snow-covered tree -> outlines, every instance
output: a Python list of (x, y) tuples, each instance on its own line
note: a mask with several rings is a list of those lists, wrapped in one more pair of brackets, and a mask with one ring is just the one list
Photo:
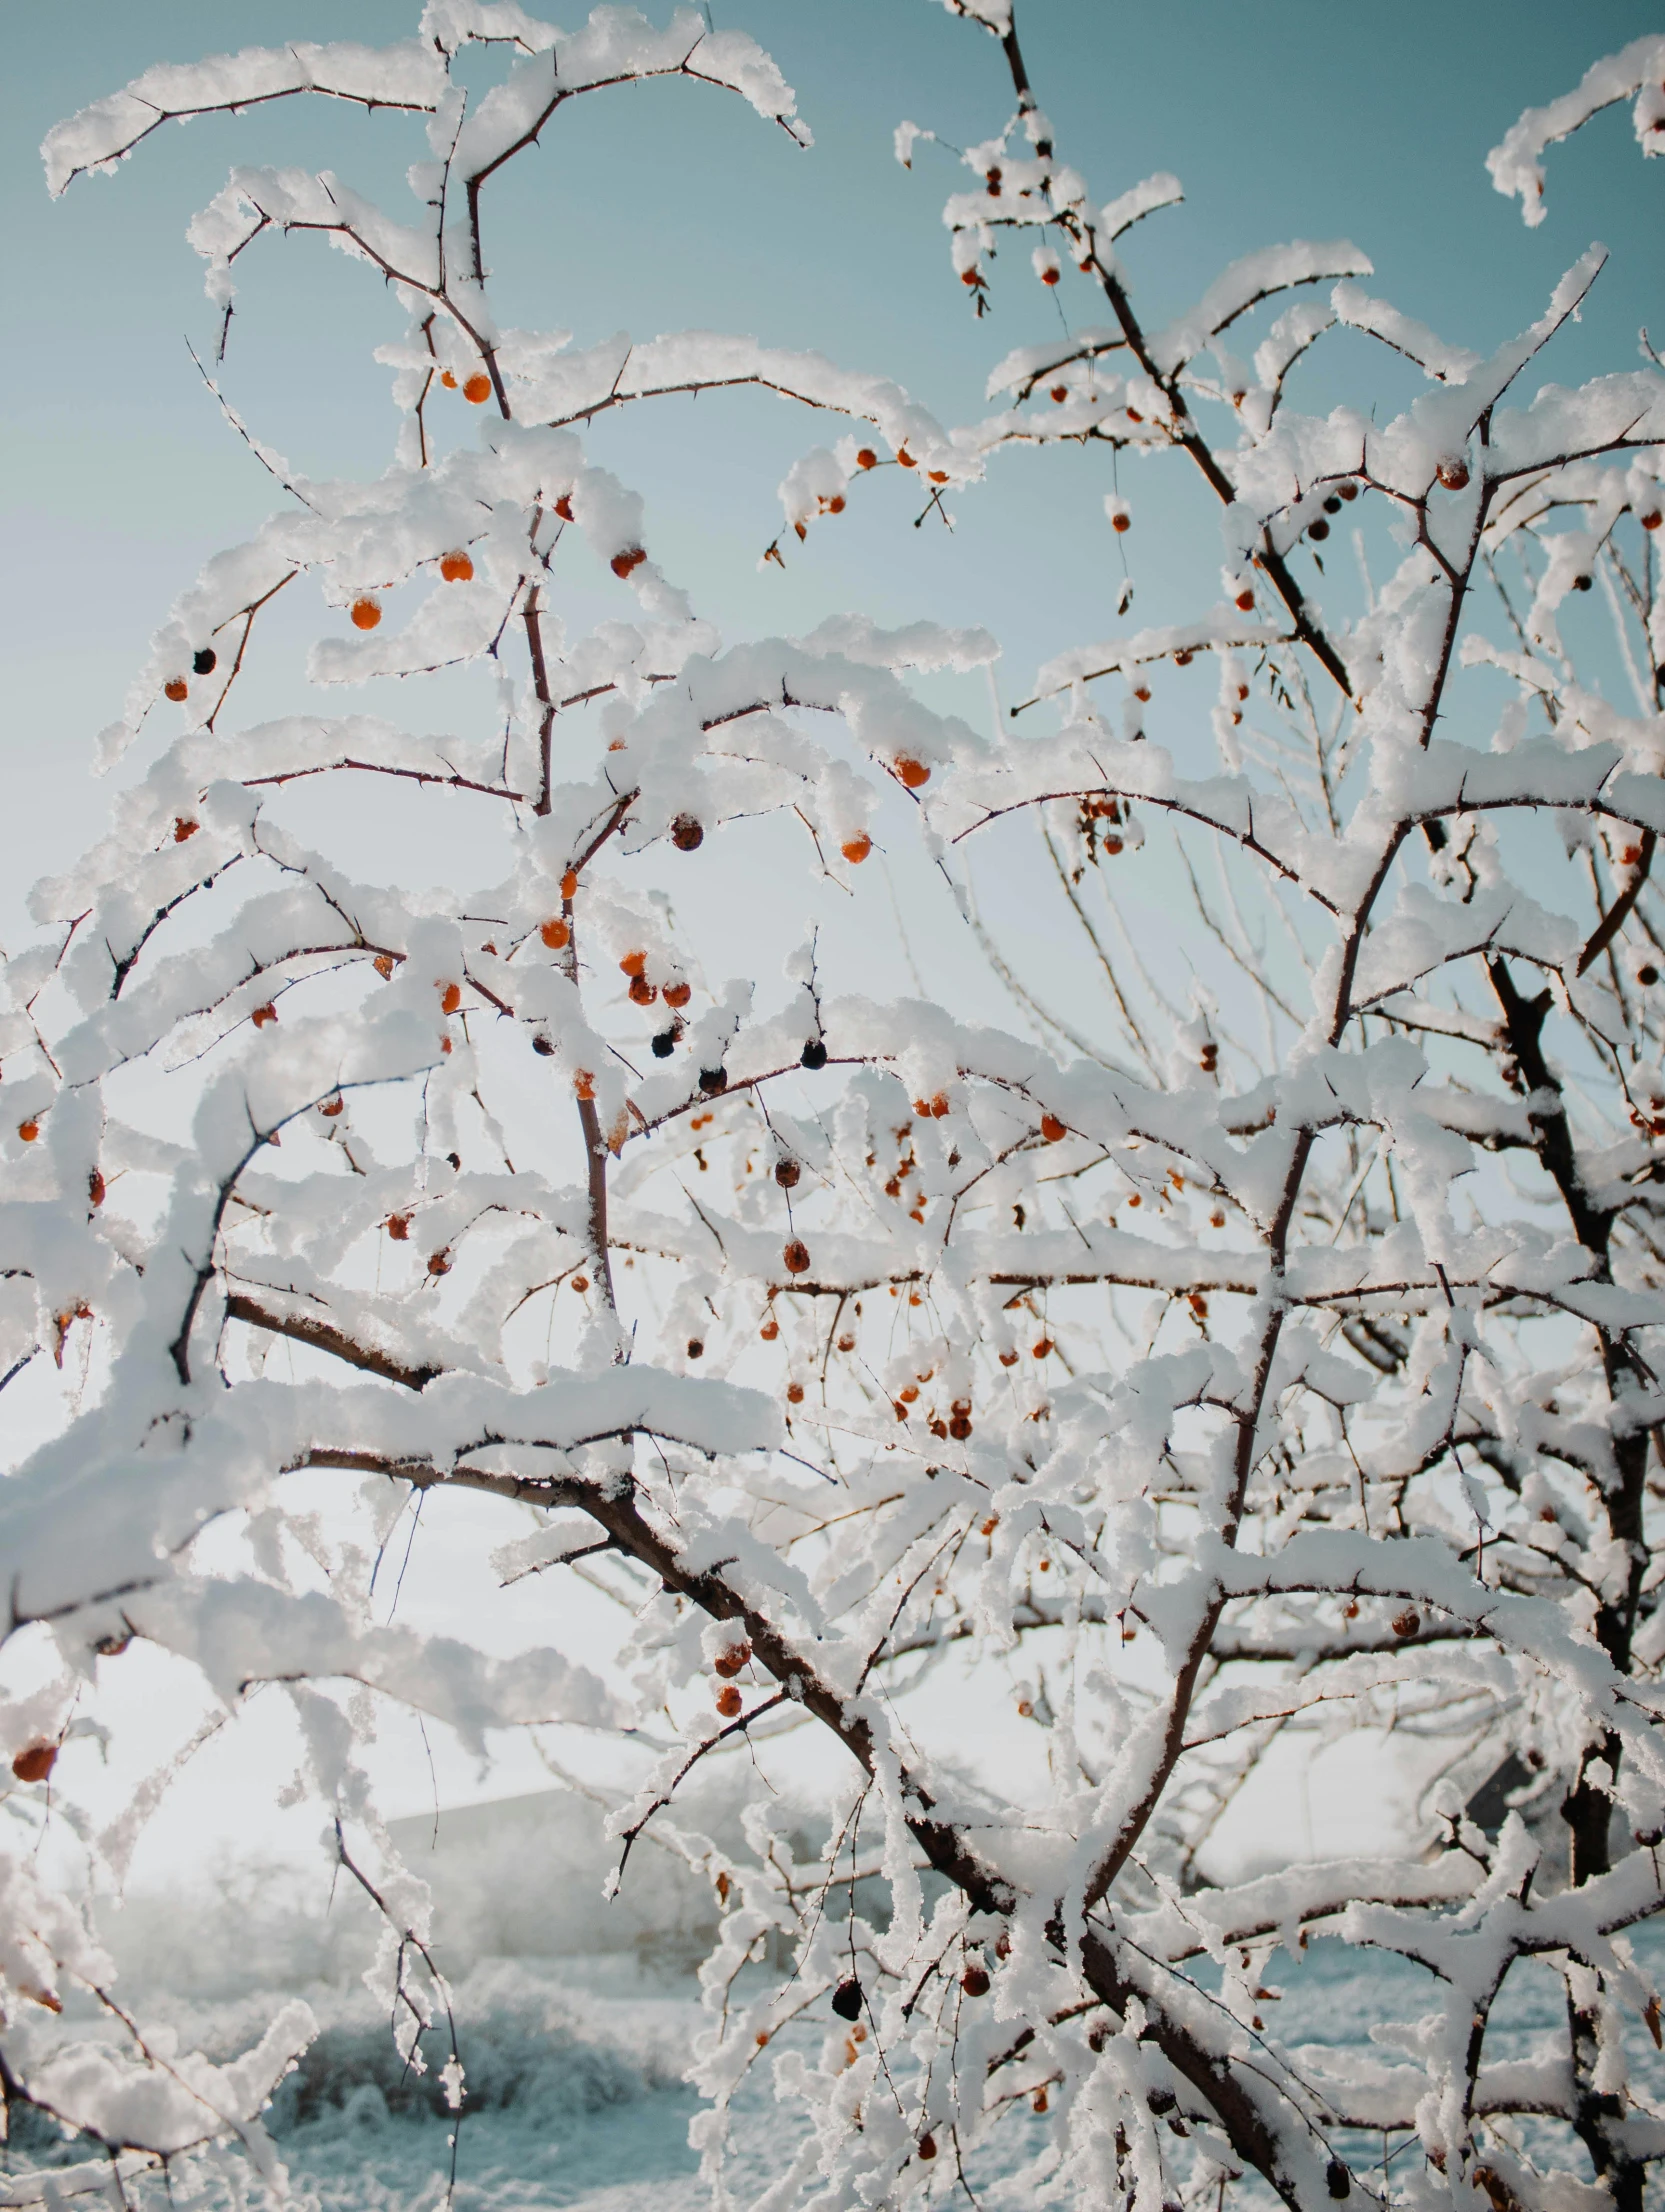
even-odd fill
[[(1036, 2183), (1153, 2212), (1257, 2175), (1302, 2212), (1386, 2187), (1385, 2137), (1408, 2130), (1390, 2193), (1419, 2204), (1636, 2207), (1665, 2134), (1625, 2055), (1660, 2003), (1627, 1933), (1665, 1903), (1658, 1347), (1665, 1324), (1665, 915), (1649, 877), (1665, 815), (1664, 377), (1654, 361), (1573, 390), (1538, 383), (1541, 355), (1601, 273), (1592, 248), (1525, 334), (1483, 358), (1368, 294), (1353, 246), (1290, 244), (1250, 255), (1160, 329), (1141, 315), (1134, 227), (1180, 199), (1172, 177), (1088, 181), (1054, 145), (1005, 0), (950, 0), (1006, 71), (946, 219), (966, 291), (1074, 331), (1012, 352), (991, 378), (1002, 412), (950, 429), (885, 378), (709, 334), (582, 347), (495, 319), (481, 224), (510, 167), (579, 97), (659, 74), (723, 88), (802, 141), (792, 91), (746, 36), (605, 7), (569, 36), (502, 0), (430, 0), (405, 44), (296, 46), (152, 70), (49, 137), (51, 188), (117, 165), (165, 122), (315, 93), (424, 121), (410, 205), (388, 214), (332, 173), (240, 168), (191, 228), (224, 336), (243, 253), (265, 233), (318, 233), (365, 263), (406, 317), (381, 353), (404, 421), (392, 465), (360, 482), (312, 482), (248, 436), (283, 488), (274, 518), (180, 596), (102, 749), (152, 748), (108, 838), (34, 898), (39, 937), (4, 963), (3, 1373), (84, 1357), (87, 1384), (0, 1489), (9, 1654), (31, 1686), (0, 1707), (12, 1787), (0, 1847), (0, 2087), (85, 2135), (84, 2163), (0, 2179), (8, 2204), (99, 2190), (230, 2136), (278, 2176), (257, 2115), (312, 2027), (296, 2005), (235, 2065), (181, 2053), (110, 1978), (86, 1895), (121, 1874), (149, 1796), (102, 1833), (75, 1811), (73, 1734), (136, 1638), (192, 1662), (225, 1709), (282, 1683), (340, 1854), (386, 1915), (382, 1986), (407, 2049), (436, 2000), (420, 1886), (396, 1862), (355, 1746), (386, 1698), (459, 1730), (654, 1721), (674, 1738), (613, 1816), (622, 1851), (649, 1825), (708, 1872), (724, 1912), (706, 1983), (700, 2145), (720, 2173), (725, 2100), (761, 2064), (810, 2123), (771, 2205), (887, 2204), (960, 2186), (1013, 2113)], [(844, 421), (785, 481), (782, 560), (887, 467), (915, 472), (928, 505), (966, 498), (1008, 446), (1069, 442), (1088, 471), (1139, 454), (1152, 501), (1189, 468), (1218, 499), (1184, 622), (1060, 649), (997, 740), (931, 707), (915, 676), (990, 664), (991, 638), (831, 615), (812, 635), (729, 645), (654, 556), (640, 494), (586, 457), (593, 418), (651, 396), (741, 384)], [(728, 980), (708, 973), (654, 871), (760, 813), (833, 878), (866, 863), (886, 777), (1035, 1033), (1009, 1035), (943, 1005), (829, 992), (815, 946)], [(605, 1679), (551, 1647), (495, 1657), (372, 1612), (371, 1560), (412, 1495), (462, 1488), (502, 1499), (504, 1577), (600, 1571), (638, 1610), (626, 1666)], [(1292, 1733), (1390, 1723), (1425, 1750), (1413, 1848), (1208, 1887), (1198, 1864), (1248, 1777)], [(493, 881), (422, 895), (373, 886), (274, 818), (274, 795), (303, 778), (414, 783), (433, 807), (497, 804), (502, 856)], [(1373, 2056), (1280, 2046), (1262, 1979), (1274, 1948), (1318, 1936), (1418, 1963), (1435, 1996)], [(678, 1784), (707, 1758), (790, 1728), (825, 1740), (825, 1848), (804, 1862), (761, 1782), (737, 1852), (679, 1826)], [(981, 838), (1082, 936), (1106, 984), (1104, 1016), (1054, 1014), (984, 935), (965, 869)], [(1537, 220), (1544, 147), (1632, 93), (1645, 152), (1665, 139), (1664, 40), (1634, 45), (1510, 133), (1491, 170)], [(1298, 363), (1341, 324), (1418, 365), (1427, 388), (1398, 415), (1297, 412)], [(475, 665), (492, 736), (426, 738), (328, 704), (331, 687)], [(283, 593), (317, 602), (316, 713), (242, 726), (238, 688)], [(918, 1694), (965, 1668), (1036, 1731), (1046, 1785), (1002, 1791), (968, 1701)], [(1565, 1983), (1565, 2026), (1529, 2060), (1496, 2061), (1488, 2021), (1511, 1974), (1536, 1959)], [(1110, 878), (1161, 851), (1179, 961), (1123, 932)], [(577, 543), (611, 567), (615, 605), (585, 628), (569, 582)], [(1353, 529), (1380, 576), (1352, 601), (1313, 547)], [(1580, 668), (1559, 625), (1589, 591), (1612, 619)], [(293, 1509), (304, 1470), (340, 1475), (336, 1522)], [(66, 2040), (56, 2014), (91, 1991), (117, 2033)], [(494, 49), (491, 89), (466, 95), (452, 66), (471, 43)], [(1106, 546), (1134, 520), (1112, 487)]]

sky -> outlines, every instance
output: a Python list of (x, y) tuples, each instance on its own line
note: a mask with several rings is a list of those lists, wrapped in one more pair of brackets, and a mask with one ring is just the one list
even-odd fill
[[(123, 781), (92, 782), (91, 753), (154, 629), (207, 554), (257, 528), (275, 487), (221, 419), (185, 348), (211, 351), (215, 327), (183, 229), (238, 160), (324, 167), (397, 202), (405, 164), (424, 152), (417, 124), (305, 101), (161, 133), (119, 172), (47, 201), (35, 149), (50, 124), (156, 61), (296, 37), (389, 40), (414, 26), (416, 0), (80, 0), (72, 7), (25, 9), (12, 0), (0, 104), (0, 185), (12, 367), (0, 420), (0, 698), (0, 942), (17, 943), (28, 881), (69, 861), (97, 832)], [(1550, 155), (1548, 220), (1533, 232), (1491, 187), (1483, 157), (1521, 110), (1571, 86), (1592, 59), (1659, 25), (1640, 0), (1396, 0), (1392, 8), (1353, 0), (1170, 0), (1160, 9), (1094, 0), (1019, 0), (1019, 23), (1036, 92), (1096, 205), (1158, 168), (1179, 173), (1187, 204), (1146, 224), (1124, 254), (1150, 323), (1197, 296), (1224, 261), (1275, 239), (1351, 237), (1376, 263), (1370, 287), (1455, 342), (1487, 350), (1534, 319), (1564, 268), (1597, 237), (1614, 255), (1580, 323), (1559, 342), (1549, 369), (1559, 382), (1635, 364), (1638, 325), (1665, 339), (1665, 168), (1641, 163), (1621, 109)], [(1007, 349), (1104, 316), (1071, 276), (1052, 299), (1013, 250), (996, 263), (992, 317), (978, 324), (950, 267), (939, 209), (965, 174), (940, 147), (921, 146), (910, 174), (892, 158), (891, 132), (906, 117), (959, 145), (994, 134), (1011, 98), (995, 43), (925, 0), (710, 0), (717, 25), (748, 29), (775, 53), (817, 138), (805, 153), (730, 96), (681, 83), (645, 86), (576, 103), (487, 221), (508, 320), (570, 328), (581, 345), (620, 330), (731, 329), (893, 376), (947, 421), (978, 419), (987, 370)], [(665, 402), (597, 430), (594, 455), (645, 490), (655, 555), (731, 638), (805, 629), (840, 609), (994, 629), (1007, 701), (1050, 653), (1113, 630), (1122, 555), (1104, 520), (1108, 454), (1016, 454), (955, 505), (956, 529), (915, 528), (904, 485), (891, 477), (776, 571), (757, 559), (780, 525), (776, 483), (827, 428), (760, 394)], [(390, 459), (396, 419), (371, 347), (400, 333), (399, 307), (360, 266), (309, 241), (248, 255), (223, 386), (257, 433), (308, 475), (374, 474)], [(1197, 533), (1212, 528), (1206, 493), (1170, 462), (1125, 467), (1136, 624), (1189, 612)], [(956, 988), (970, 958), (927, 874), (900, 862), (862, 884), (861, 926), (875, 943), (902, 917), (907, 956), (931, 992)], [(1345, 334), (1301, 373), (1300, 404), (1405, 404), (1412, 372)], [(241, 1770), (231, 1761), (219, 1800), (185, 1798), (201, 1835), (232, 1832)], [(445, 1795), (528, 1786), (525, 1764), (492, 1778), (450, 1759)], [(755, 926), (715, 875), (704, 893), (713, 926)], [(1044, 960), (1047, 919), (1007, 909), (1019, 945)], [(444, 855), (398, 817), (409, 865), (443, 869)], [(277, 672), (248, 687), (262, 713), (294, 698)], [(986, 727), (990, 705), (977, 686), (953, 703)], [(417, 719), (459, 711), (463, 694), (441, 689)]]

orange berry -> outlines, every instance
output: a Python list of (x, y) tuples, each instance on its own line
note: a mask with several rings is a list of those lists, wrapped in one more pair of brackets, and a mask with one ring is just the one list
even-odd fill
[(772, 1342), (779, 1337), (779, 1324), (771, 1317), (762, 1324), (760, 1330), (760, 1336), (763, 1340)]
[(856, 458), (858, 466), (864, 470), (870, 470), (878, 464), (878, 456), (872, 448), (864, 447), (858, 451)]
[(644, 951), (637, 950), (628, 953), (619, 961), (620, 969), (627, 977), (639, 978), (645, 973), (646, 955)]
[(571, 522), (574, 518), (573, 511), (569, 495), (563, 494), (557, 498), (554, 509), (556, 516), (564, 522)]
[(459, 985), (454, 982), (448, 982), (438, 986), (441, 992), (442, 1011), (448, 1015), (457, 1011), (461, 1003), (461, 991)]
[(564, 919), (556, 917), (545, 921), (540, 927), (540, 936), (546, 947), (556, 950), (564, 949), (570, 941), (570, 927)]
[(491, 395), (492, 387), (490, 377), (481, 371), (469, 376), (462, 388), (465, 399), (474, 404), (483, 404)]
[(1067, 400), (1069, 394), (1067, 386), (1060, 384), (1050, 388), (1050, 396), (1054, 403), (1061, 404)]
[(811, 1264), (810, 1255), (805, 1244), (800, 1239), (792, 1239), (785, 1245), (783, 1254), (784, 1264), (789, 1273), (798, 1274), (808, 1271)]
[(619, 552), (612, 557), (610, 563), (613, 573), (621, 579), (628, 579), (634, 570), (646, 560), (645, 550), (639, 547), (634, 547)]
[(1147, 703), (1151, 700), (1152, 694), (1148, 685), (1141, 683), (1135, 687), (1133, 697), (1141, 703)]
[(592, 1074), (584, 1069), (575, 1073), (574, 1082), (575, 1094), (580, 1101), (589, 1101), (594, 1099), (594, 1084)]
[(344, 1110), (344, 1100), (338, 1095), (332, 1099), (322, 1102), (319, 1107), (320, 1114), (326, 1118), (338, 1118)]
[(88, 1174), (88, 1196), (90, 1205), (95, 1208), (102, 1206), (106, 1193), (106, 1182), (100, 1170), (95, 1167)]
[(454, 390), (458, 388), (455, 374), (450, 369), (446, 369), (441, 372), (440, 381), (444, 388)]
[(269, 1002), (253, 1010), (251, 1018), (254, 1027), (258, 1029), (270, 1024), (275, 1024), (278, 1019), (277, 1011), (274, 1005)]
[(176, 843), (182, 843), (186, 841), (198, 831), (200, 825), (193, 819), (185, 817), (176, 817), (172, 834)]
[(705, 832), (702, 824), (693, 814), (682, 812), (675, 817), (671, 825), (671, 840), (678, 851), (692, 852), (702, 844)]
[(1046, 1142), (1053, 1143), (1061, 1140), (1067, 1133), (1066, 1125), (1057, 1117), (1050, 1113), (1044, 1113), (1041, 1122), (1041, 1132)]
[(581, 1294), (589, 1290), (589, 1278), (580, 1272), (572, 1277), (572, 1287), (575, 1293)]
[(563, 899), (570, 900), (575, 896), (578, 888), (578, 873), (570, 867), (562, 876), (560, 889)]
[(796, 1404), (801, 1403), (804, 1397), (804, 1389), (802, 1384), (797, 1382), (788, 1383), (785, 1394), (789, 1403)]
[(897, 450), (896, 457), (898, 465), (910, 469), (916, 466), (916, 462), (906, 448), (902, 447)]
[(1061, 271), (1055, 266), (1042, 271), (1041, 281), (1048, 286), (1055, 286), (1060, 281)]
[(1245, 589), (1236, 595), (1235, 604), (1238, 610), (1248, 612), (1253, 610), (1255, 603), (1253, 589)]
[(664, 986), (663, 994), (666, 1006), (679, 1009), (688, 1004), (691, 998), (691, 986), (684, 980)]
[(32, 1743), (15, 1754), (11, 1762), (14, 1775), (20, 1782), (31, 1783), (44, 1781), (50, 1774), (57, 1760), (59, 1746), (55, 1743), (43, 1740)]
[(365, 632), (377, 627), (382, 619), (381, 609), (377, 601), (366, 595), (355, 601), (350, 610), (350, 618), (354, 626)]
[(18, 1124), (18, 1135), (23, 1143), (32, 1143), (37, 1140), (39, 1133), (39, 1125), (37, 1120), (28, 1118)]
[(427, 1270), (430, 1276), (437, 1277), (442, 1276), (450, 1271), (452, 1262), (448, 1248), (443, 1248), (429, 1255), (427, 1262)]
[(1119, 511), (1111, 517), (1113, 529), (1119, 533), (1126, 533), (1131, 528), (1131, 516), (1124, 511)]
[(1458, 491), (1466, 487), (1469, 481), (1469, 471), (1465, 460), (1459, 455), (1451, 455), (1439, 462), (1437, 472), (1438, 480), (1445, 489)]
[(391, 978), (395, 964), (394, 956), (386, 952), (376, 955), (373, 964), (377, 972), (386, 980)]
[(1639, 515), (1638, 519), (1642, 527), (1646, 530), (1652, 531), (1660, 527), (1662, 519), (1661, 509), (1655, 505)]
[(906, 788), (916, 789), (928, 781), (931, 773), (929, 766), (919, 760), (906, 756), (900, 756), (894, 764), (894, 772)]
[(835, 515), (844, 512), (846, 503), (843, 495), (835, 495), (828, 501), (828, 511)]
[(750, 1661), (752, 1655), (749, 1641), (731, 1646), (713, 1661), (714, 1671), (723, 1679), (731, 1679), (739, 1674)]
[(1038, 1359), (1043, 1359), (1049, 1356), (1053, 1349), (1052, 1341), (1043, 1335), (1032, 1347), (1032, 1355)]
[(188, 683), (182, 676), (168, 679), (164, 686), (165, 697), (174, 702), (182, 702), (188, 697)]
[(658, 996), (657, 989), (642, 976), (638, 976), (631, 979), (628, 995), (633, 1002), (639, 1005), (652, 1005)]
[(869, 855), (872, 848), (871, 839), (864, 833), (843, 843), (841, 850), (846, 861), (852, 864), (861, 864)]
[(442, 556), (440, 562), (440, 572), (443, 579), (449, 582), (473, 580), (474, 569), (471, 557), (465, 550), (455, 550)]
[(388, 1217), (386, 1225), (389, 1237), (393, 1241), (407, 1241), (409, 1233), (410, 1216), (399, 1213), (394, 1213)]

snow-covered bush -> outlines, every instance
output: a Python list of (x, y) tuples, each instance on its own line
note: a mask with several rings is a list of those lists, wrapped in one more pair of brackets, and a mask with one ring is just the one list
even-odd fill
[[(153, 70), (48, 139), (52, 188), (119, 162), (164, 121), (316, 92), (426, 120), (427, 152), (395, 217), (333, 175), (241, 167), (191, 228), (221, 317), (262, 233), (318, 232), (363, 261), (407, 317), (382, 354), (404, 422), (392, 467), (361, 482), (311, 482), (269, 453), (281, 507), (180, 597), (102, 752), (182, 707), (106, 840), (34, 901), (40, 936), (4, 966), (4, 1372), (86, 1353), (87, 1385), (0, 1491), (0, 1545), (20, 1692), (0, 1713), (13, 1788), (0, 1858), (3, 2089), (94, 2140), (84, 2164), (0, 2181), (5, 2202), (88, 2189), (231, 2135), (268, 2161), (257, 2114), (313, 2031), (297, 2002), (231, 2064), (147, 2034), (143, 1990), (111, 1990), (83, 1885), (121, 1872), (146, 1800), (100, 1835), (54, 1760), (136, 1638), (192, 1663), (226, 1708), (282, 1683), (340, 1854), (387, 1923), (376, 1982), (411, 2061), (435, 2001), (421, 1885), (399, 1866), (356, 1748), (395, 1699), (464, 1737), (552, 1720), (670, 1736), (613, 1823), (623, 1852), (649, 1822), (715, 1892), (699, 2142), (719, 2170), (725, 2100), (759, 2063), (809, 2116), (802, 2154), (769, 2203), (880, 2204), (956, 2186), (986, 2130), (1017, 2131), (1036, 2183), (1158, 2212), (1253, 2172), (1302, 2212), (1377, 2191), (1376, 2165), (1414, 2202), (1636, 2205), (1665, 2130), (1626, 2074), (1625, 2022), (1659, 2028), (1659, 1999), (1624, 1933), (1659, 1909), (1665, 1777), (1657, 1562), (1664, 949), (1650, 870), (1665, 817), (1660, 540), (1665, 381), (1654, 362), (1573, 390), (1537, 385), (1540, 357), (1601, 272), (1592, 248), (1523, 337), (1482, 358), (1369, 295), (1355, 247), (1292, 243), (1237, 262), (1163, 328), (1141, 319), (1133, 228), (1180, 197), (1173, 178), (1087, 180), (1055, 151), (1004, 0), (950, 0), (1003, 57), (1017, 105), (947, 208), (954, 267), (980, 312), (1014, 230), (1040, 329), (1088, 301), (1097, 322), (1011, 353), (991, 379), (1004, 411), (952, 430), (884, 378), (709, 334), (582, 347), (495, 319), (480, 213), (568, 100), (654, 74), (724, 87), (800, 139), (792, 91), (745, 36), (607, 7), (569, 36), (502, 0), (432, 0), (400, 46), (299, 46)], [(597, 413), (721, 383), (830, 409), (848, 428), (789, 474), (779, 560), (894, 466), (935, 506), (971, 491), (1004, 446), (1057, 442), (1147, 456), (1148, 499), (1193, 468), (1217, 497), (1187, 620), (1059, 650), (998, 740), (942, 713), (915, 678), (990, 664), (991, 638), (830, 615), (810, 636), (728, 645), (655, 556), (640, 494), (586, 454)], [(886, 777), (907, 794), (925, 850), (981, 932), (963, 869), (982, 838), (1103, 964), (1104, 1017), (1035, 1015), (1040, 1043), (889, 992), (833, 996), (815, 948), (729, 979), (708, 973), (657, 874), (760, 814), (834, 880), (867, 863)], [(370, 1611), (371, 1560), (410, 1495), (462, 1487), (503, 1501), (503, 1576), (599, 1574), (638, 1611), (627, 1665), (606, 1677), (554, 1648), (487, 1654)], [(1206, 1887), (1198, 1855), (1280, 1738), (1322, 1724), (1394, 1727), (1430, 1749), (1412, 1848)], [(281, 816), (301, 779), (415, 784), (431, 805), (499, 808), (495, 877), (432, 895), (375, 887)], [(1287, 2051), (1266, 2022), (1270, 1953), (1316, 1935), (1421, 1963), (1435, 1995), (1377, 2058)], [(724, 1747), (766, 1747), (788, 1727), (824, 1741), (824, 1850), (758, 1774), (740, 1851), (676, 1827), (679, 1778)], [(1660, 41), (1641, 42), (1511, 133), (1492, 169), (1534, 218), (1544, 145), (1633, 91), (1645, 150), (1661, 137)], [(1338, 323), (1410, 358), (1427, 386), (1402, 412), (1298, 413), (1291, 372)], [(330, 689), (464, 665), (486, 680), (485, 737), (430, 738), (328, 705)], [(241, 727), (238, 687), (290, 588), (318, 594), (317, 713)], [(1537, 1959), (1565, 1981), (1565, 2029), (1530, 2062), (1493, 2062), (1487, 2020), (1508, 1975)], [(1116, 864), (1163, 872), (1176, 951), (1117, 934)], [(1354, 528), (1383, 579), (1330, 607), (1313, 547)], [(1036, 1759), (980, 1757), (987, 1699), (1022, 1717)], [(53, 2016), (93, 1994), (125, 2040), (67, 2039)], [(603, 618), (579, 614), (580, 548), (612, 571)], [(304, 1472), (341, 1477), (335, 1518), (295, 1508)], [(452, 63), (474, 42), (498, 76), (466, 96)], [(1575, 595), (1595, 591), (1615, 642), (1588, 644)], [(1112, 476), (1107, 546), (1135, 521)], [(1523, 1813), (1565, 1821), (1561, 1863)]]

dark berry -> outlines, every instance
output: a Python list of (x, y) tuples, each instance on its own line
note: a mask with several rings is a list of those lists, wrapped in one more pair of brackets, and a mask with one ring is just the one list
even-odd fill
[(825, 1067), (828, 1055), (826, 1045), (819, 1037), (807, 1041), (802, 1049), (801, 1064), (808, 1070), (817, 1071)]

